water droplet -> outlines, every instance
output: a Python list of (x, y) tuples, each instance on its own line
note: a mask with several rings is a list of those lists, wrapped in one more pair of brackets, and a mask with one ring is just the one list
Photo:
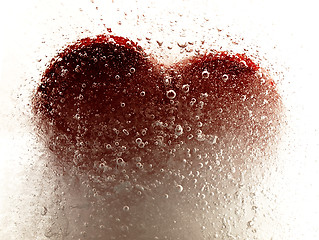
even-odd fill
[(201, 101), (199, 103), (199, 108), (202, 109), (203, 109), (204, 105), (204, 103), (205, 102)]
[(121, 166), (125, 164), (125, 161), (121, 158), (117, 158), (116, 161), (117, 165), (120, 165)]
[(176, 92), (173, 90), (169, 90), (168, 92), (167, 90), (166, 96), (170, 99), (174, 99), (176, 96)]
[(242, 101), (245, 101), (247, 97), (246, 95), (243, 95), (241, 98)]
[(209, 78), (210, 73), (206, 70), (205, 69), (202, 73), (202, 78), (206, 78), (205, 79)]
[(191, 107), (192, 106), (196, 103), (196, 99), (194, 98), (192, 98), (190, 102)]
[(142, 135), (145, 136), (147, 132), (147, 128), (144, 128), (141, 132)]
[(252, 220), (248, 222), (247, 223), (247, 227), (249, 228), (254, 226), (254, 221)]
[(162, 46), (163, 42), (164, 41), (160, 41), (158, 40), (156, 41), (160, 48)]
[(133, 67), (132, 68), (131, 67), (129, 71), (131, 72), (129, 73), (135, 73), (135, 68)]
[(129, 227), (127, 225), (123, 225), (122, 227), (121, 225), (121, 229), (123, 232), (127, 232), (129, 229)]
[(178, 137), (179, 136), (183, 133), (183, 127), (180, 125), (176, 125), (175, 129), (175, 133)]
[(227, 81), (229, 77), (227, 76), (229, 75), (225, 74), (222, 76), (222, 79), (225, 83)]
[(42, 211), (41, 209), (41, 214), (42, 216), (46, 215), (48, 210), (47, 209), (46, 207), (43, 207)]
[(106, 144), (105, 148), (106, 146), (106, 149), (111, 149), (112, 148), (111, 144)]
[(190, 88), (189, 84), (186, 84), (182, 86), (182, 90), (186, 93), (190, 92), (189, 91), (189, 86)]
[(75, 114), (74, 117), (77, 121), (78, 120), (80, 119), (80, 114)]
[(186, 42), (178, 42), (177, 44), (180, 48), (184, 48), (187, 47), (188, 43)]
[(145, 144), (146, 143), (142, 142), (138, 144), (139, 149), (140, 148), (144, 148)]
[(144, 168), (143, 167), (143, 164), (139, 162), (135, 165), (140, 169)]
[(183, 190), (183, 186), (181, 185), (177, 185), (177, 190), (180, 194)]
[(75, 72), (79, 73), (80, 71), (80, 66), (78, 64), (75, 68)]
[(124, 206), (123, 209), (123, 211), (127, 211), (125, 212), (129, 211), (130, 207), (129, 209), (129, 206)]

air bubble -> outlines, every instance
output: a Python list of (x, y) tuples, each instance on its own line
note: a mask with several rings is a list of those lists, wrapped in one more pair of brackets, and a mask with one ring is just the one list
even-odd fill
[(209, 78), (210, 73), (206, 70), (205, 69), (202, 73), (202, 78), (206, 78), (205, 79)]
[(176, 96), (176, 92), (173, 90), (169, 90), (168, 92), (167, 90), (166, 96), (170, 99), (174, 99)]
[(225, 74), (222, 76), (222, 79), (225, 83), (227, 81), (229, 77), (227, 76), (229, 75)]

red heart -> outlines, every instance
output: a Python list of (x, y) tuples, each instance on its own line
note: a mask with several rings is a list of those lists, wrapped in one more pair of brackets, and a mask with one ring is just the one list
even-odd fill
[[(163, 161), (187, 144), (196, 143), (211, 149), (216, 143), (231, 143), (234, 148), (242, 144), (252, 149), (258, 146), (262, 149), (275, 138), (280, 124), (280, 114), (282, 110), (282, 102), (273, 82), (251, 59), (243, 55), (217, 51), (192, 57), (168, 67), (158, 63), (144, 52), (139, 46), (126, 38), (100, 35), (95, 38), (85, 38), (68, 47), (53, 60), (45, 72), (33, 100), (34, 111), (41, 131), (49, 147), (59, 158), (59, 164), (63, 165), (67, 162), (72, 162), (82, 168), (92, 169), (96, 166), (127, 164), (135, 163), (139, 167), (143, 162), (159, 166), (165, 164)], [(176, 154), (182, 160), (183, 156)]]

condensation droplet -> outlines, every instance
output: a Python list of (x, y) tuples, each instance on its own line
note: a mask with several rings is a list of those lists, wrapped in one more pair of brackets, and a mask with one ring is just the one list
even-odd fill
[(147, 128), (144, 128), (141, 132), (142, 135), (145, 136), (147, 132)]
[(209, 78), (210, 73), (206, 70), (205, 69), (202, 73), (202, 78), (206, 78), (205, 79)]
[(132, 68), (131, 67), (129, 71), (131, 72), (129, 73), (135, 73), (135, 68), (133, 67)]
[(194, 98), (192, 98), (190, 102), (191, 107), (192, 106), (196, 103), (196, 99)]
[(123, 211), (127, 211), (125, 212), (129, 211), (130, 207), (129, 209), (129, 206), (124, 206), (123, 209)]
[(111, 149), (112, 148), (111, 144), (106, 144), (105, 148), (106, 146), (106, 149)]
[(174, 99), (176, 96), (176, 92), (173, 90), (169, 90), (168, 92), (167, 90), (166, 96), (170, 99)]
[(48, 211), (46, 207), (43, 207), (42, 211), (41, 209), (41, 214), (42, 216), (46, 215)]
[(78, 120), (80, 119), (80, 114), (75, 114), (74, 117), (77, 121)]
[(159, 47), (161, 47), (163, 43), (163, 41), (160, 41), (158, 40), (156, 41)]
[(139, 149), (140, 148), (144, 148), (145, 144), (146, 143), (142, 142), (138, 144)]
[(178, 137), (179, 136), (183, 133), (183, 127), (181, 125), (177, 125), (175, 128), (175, 133)]
[(190, 88), (189, 84), (186, 84), (182, 86), (182, 90), (186, 93), (190, 92), (189, 91), (189, 86)]
[(177, 190), (180, 194), (183, 190), (183, 186), (181, 185), (177, 185)]
[(143, 164), (139, 162), (135, 165), (140, 169), (144, 168), (143, 167)]
[(222, 76), (222, 79), (225, 83), (227, 81), (229, 77), (227, 76), (229, 75), (225, 74)]
[(125, 161), (121, 158), (117, 158), (116, 161), (117, 165), (124, 165)]

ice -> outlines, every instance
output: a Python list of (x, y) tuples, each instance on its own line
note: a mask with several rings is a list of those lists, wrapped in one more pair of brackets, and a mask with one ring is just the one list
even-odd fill
[[(305, 3), (301, 6), (291, 3), (287, 12), (287, 6), (274, 1), (259, 4), (249, 1), (233, 1), (231, 5), (221, 1), (178, 1), (169, 3), (138, 1), (133, 4), (118, 0), (112, 1), (80, 1), (72, 2), (46, 0), (22, 5), (12, 3), (1, 22), (5, 24), (0, 90), (0, 239), (16, 240), (53, 239), (198, 239), (319, 239), (317, 224), (319, 194), (318, 185), (319, 134), (317, 108), (317, 64), (316, 57), (319, 53), (315, 36), (318, 32), (313, 23), (318, 22), (314, 6), (310, 3)], [(286, 108), (287, 118), (283, 125), (284, 133), (277, 138), (278, 143), (265, 151), (259, 146), (247, 148), (247, 135), (227, 133), (225, 136), (201, 131), (206, 120), (200, 118), (198, 113), (194, 113), (194, 123), (173, 121), (169, 123), (154, 119), (153, 125), (142, 129), (134, 144), (139, 145), (138, 154), (129, 159), (117, 155), (110, 159), (101, 155), (95, 165), (99, 172), (89, 171), (76, 164), (65, 166), (56, 164), (61, 158), (77, 163), (86, 158), (97, 158), (99, 149), (111, 152), (119, 148), (119, 153), (131, 150), (123, 147), (121, 141), (91, 144), (92, 151), (89, 155), (76, 152), (75, 146), (63, 150), (74, 154), (65, 156), (53, 154), (57, 144), (47, 148), (48, 138), (37, 136), (30, 106), (32, 93), (48, 63), (59, 49), (81, 37), (92, 36), (107, 30), (103, 23), (112, 28), (113, 32), (139, 42), (148, 54), (168, 65), (180, 59), (200, 53), (207, 49), (243, 51), (256, 58), (267, 71), (276, 80)], [(162, 153), (149, 151), (150, 144), (145, 140), (152, 128), (170, 130), (176, 141), (183, 139), (187, 141), (170, 148), (164, 160)], [(178, 106), (177, 98), (191, 91), (191, 84), (182, 84), (179, 92), (171, 92), (172, 78), (162, 78), (167, 80), (167, 97), (172, 101), (171, 106)], [(203, 95), (188, 99), (190, 109), (202, 110), (206, 107), (205, 100), (211, 96), (203, 91)], [(156, 136), (158, 146), (164, 149), (165, 134)], [(130, 137), (133, 133), (127, 128), (119, 128), (117, 133)], [(248, 95), (237, 96), (244, 105), (253, 101)], [(220, 75), (221, 83), (230, 83), (232, 75)], [(226, 114), (229, 109), (222, 105), (214, 114)], [(206, 71), (199, 79), (204, 80), (212, 76), (211, 68)], [(138, 93), (141, 99), (147, 97), (150, 93), (141, 88)], [(167, 163), (157, 169), (152, 163), (153, 159)], [(131, 66), (127, 71), (133, 77), (139, 72)], [(254, 117), (254, 107), (246, 108), (248, 116)], [(125, 109), (130, 106), (128, 100), (118, 106)], [(300, 18), (294, 17), (296, 11), (305, 14)], [(265, 114), (261, 116), (261, 121), (269, 121)], [(151, 112), (147, 115), (150, 119), (157, 118)], [(85, 95), (78, 95), (79, 100), (85, 101)], [(272, 103), (265, 99), (262, 103), (266, 106)], [(67, 136), (59, 136), (61, 141), (67, 141)], [(125, 77), (117, 75), (117, 82)], [(75, 116), (81, 122), (81, 113)], [(74, 72), (82, 71), (77, 67)], [(86, 144), (80, 141), (78, 146)]]

